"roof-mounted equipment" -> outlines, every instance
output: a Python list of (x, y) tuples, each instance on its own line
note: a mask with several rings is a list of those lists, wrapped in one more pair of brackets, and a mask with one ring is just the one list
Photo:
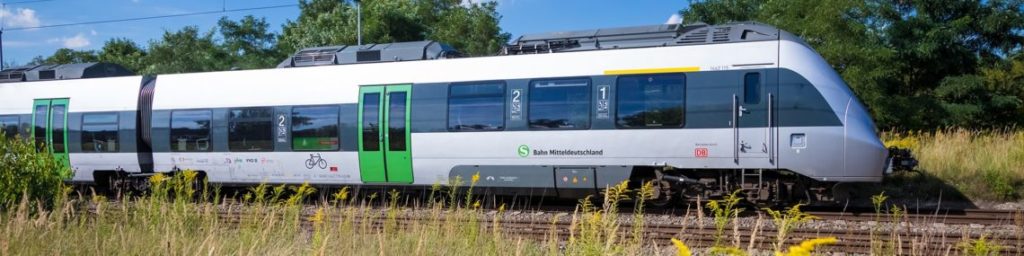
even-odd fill
[(453, 47), (434, 41), (417, 41), (413, 42), (406, 42), (382, 44), (371, 44), (359, 46), (349, 46), (345, 45), (309, 48), (300, 50), (277, 66), (279, 68), (352, 64), (386, 62), (442, 59), (459, 57), (459, 53)]
[(565, 52), (618, 49), (708, 44), (776, 40), (780, 38), (780, 31), (776, 28), (763, 24), (747, 22), (718, 25), (697, 24), (685, 25), (672, 24), (589, 30), (528, 35), (521, 36), (510, 44), (503, 47), (502, 55), (514, 55)]
[(133, 72), (117, 64), (93, 62), (92, 63), (58, 64), (29, 65), (11, 68), (0, 71), (0, 83), (34, 81), (58, 80), (90, 78), (125, 76), (135, 75)]

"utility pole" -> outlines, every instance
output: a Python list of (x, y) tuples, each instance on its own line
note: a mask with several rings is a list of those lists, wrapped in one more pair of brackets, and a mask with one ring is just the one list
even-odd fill
[(361, 13), (360, 0), (354, 0), (355, 4), (356, 4), (357, 14), (357, 45), (360, 46), (362, 45), (361, 34)]
[[(3, 70), (5, 67), (3, 56), (3, 52), (2, 39), (4, 25), (5, 21), (5, 17), (4, 16), (0, 16), (0, 70)], [(6, 10), (6, 3), (2, 3), (1, 5), (0, 3), (0, 10)]]
[(3, 58), (3, 49), (2, 40), (3, 30), (1, 26), (0, 28), (0, 70), (1, 70), (5, 69), (4, 65), (5, 66)]

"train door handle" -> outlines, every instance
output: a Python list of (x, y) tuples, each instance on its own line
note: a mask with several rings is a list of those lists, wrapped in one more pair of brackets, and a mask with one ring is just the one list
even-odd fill
[(741, 105), (740, 104), (738, 114), (741, 118), (745, 113), (748, 114), (751, 112), (749, 110)]

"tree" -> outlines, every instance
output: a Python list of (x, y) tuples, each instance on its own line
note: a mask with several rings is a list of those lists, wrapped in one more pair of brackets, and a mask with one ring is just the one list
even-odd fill
[[(1024, 15), (1020, 11), (1024, 5), (1021, 0), (983, 1), (933, 0), (929, 1), (835, 0), (811, 1), (709, 0), (691, 2), (691, 7), (680, 12), (686, 20), (716, 23), (745, 20), (753, 20), (771, 24), (802, 37), (832, 65), (868, 107), (882, 128), (932, 128), (945, 126), (987, 127), (1019, 124), (1022, 94), (996, 88), (1006, 87), (1019, 88), (1024, 85), (1012, 79), (991, 79), (979, 73), (989, 69), (992, 74), (1004, 74), (988, 67), (1006, 62), (1006, 56), (1018, 55), (1024, 43)], [(995, 80), (1009, 84), (994, 84)]]
[(433, 26), (429, 29), (428, 38), (442, 42), (446, 42), (464, 53), (471, 55), (490, 55), (498, 52), (509, 39), (511, 34), (502, 32), (498, 24), (501, 17), (496, 11), (497, 2), (485, 2), (462, 8), (449, 8), (442, 12)]
[(98, 57), (95, 51), (80, 51), (74, 50), (67, 48), (60, 48), (52, 55), (46, 58), (39, 63), (37, 63), (38, 59), (35, 59), (30, 63), (35, 64), (66, 64), (79, 63), (94, 62), (98, 61)]
[(228, 70), (230, 64), (229, 55), (214, 39), (214, 34), (212, 30), (204, 33), (199, 32), (199, 28), (194, 26), (188, 26), (176, 32), (165, 32), (161, 40), (150, 42), (149, 52), (144, 61), (149, 64), (143, 72), (149, 74), (159, 74), (216, 71)]
[[(500, 17), (495, 10), (497, 4), (492, 2), (464, 5), (458, 0), (378, 0), (361, 2), (363, 21), (363, 44), (414, 41), (431, 39), (447, 43), (470, 55), (482, 55), (496, 53), (509, 37), (508, 33), (503, 33), (498, 25)], [(301, 14), (296, 20), (285, 23), (279, 42), (279, 50), (290, 53), (302, 48), (333, 45), (352, 45), (357, 44), (356, 21), (357, 14), (353, 4), (347, 1), (323, 0), (301, 0), (300, 4)]]
[(277, 43), (277, 35), (269, 31), (269, 25), (264, 18), (256, 18), (252, 15), (248, 15), (239, 21), (232, 21), (223, 16), (218, 22), (219, 30), (223, 39), (222, 47), (231, 57), (231, 66), (243, 69), (266, 68), (271, 68), (285, 57), (275, 47)]
[(147, 53), (132, 40), (125, 38), (116, 38), (106, 41), (98, 57), (99, 61), (103, 62), (116, 63), (136, 73), (142, 72), (149, 65), (145, 62)]

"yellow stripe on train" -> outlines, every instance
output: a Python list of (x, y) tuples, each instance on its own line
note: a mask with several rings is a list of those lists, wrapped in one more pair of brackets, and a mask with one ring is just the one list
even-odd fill
[(680, 67), (658, 68), (634, 69), (610, 70), (605, 70), (604, 73), (606, 75), (617, 75), (640, 74), (670, 73), (685, 72), (693, 72), (700, 71), (700, 67), (696, 66), (690, 66), (686, 67)]

